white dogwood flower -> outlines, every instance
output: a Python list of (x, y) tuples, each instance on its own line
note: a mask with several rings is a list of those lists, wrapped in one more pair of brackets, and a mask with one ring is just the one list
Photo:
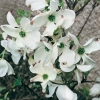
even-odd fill
[(58, 5), (56, 5), (57, 3), (56, 2), (51, 0), (50, 3), (50, 8), (53, 8), (49, 10), (50, 11), (44, 12), (42, 14), (42, 12), (34, 17), (33, 18), (31, 22), (32, 22), (32, 24), (38, 27), (42, 27), (41, 26), (46, 24), (46, 29), (43, 33), (43, 36), (52, 36), (54, 31), (58, 28), (57, 27), (61, 26), (63, 28), (67, 29), (74, 23), (75, 17), (75, 12), (72, 10), (67, 9), (60, 11), (56, 12), (57, 8), (58, 10)]
[(43, 44), (35, 51), (34, 56), (34, 61), (37, 63), (43, 63), (41, 64), (45, 65), (49, 63), (54, 63), (58, 56), (58, 52), (57, 45), (56, 44), (52, 45), (51, 44), (44, 41), (43, 40)]
[(23, 56), (23, 59), (26, 59), (26, 54), (31, 52), (32, 50), (30, 48), (24, 47), (22, 48), (18, 47), (18, 46), (14, 40), (8, 39), (6, 40), (2, 40), (1, 42), (1, 46), (3, 46), (6, 50), (12, 54), (11, 59), (12, 57), (13, 62), (16, 64), (18, 64), (19, 61), (22, 56)]
[(40, 63), (39, 63), (34, 66), (30, 66), (30, 71), (33, 73), (37, 74), (37, 75), (29, 80), (32, 82), (37, 82), (35, 81), (42, 82), (41, 84), (42, 86), (43, 91), (45, 91), (47, 85), (49, 81), (51, 81), (55, 80), (57, 74), (56, 70), (51, 63), (49, 66), (44, 66)]
[(11, 65), (5, 60), (4, 59), (0, 59), (0, 77), (2, 77), (6, 75), (8, 72), (8, 75), (15, 74), (13, 69)]
[(17, 24), (14, 17), (12, 16), (11, 12), (8, 12), (7, 16), (7, 20), (10, 25), (1, 25), (2, 30), (9, 35), (16, 38), (16, 44), (20, 47), (26, 47), (24, 46), (31, 48), (31, 49), (35, 49), (35, 48), (37, 44), (37, 42), (41, 41), (40, 40), (40, 32), (36, 29), (38, 28), (36, 28), (32, 25), (30, 25), (30, 20), (27, 18), (23, 17), (20, 22), (20, 25)]
[[(69, 57), (66, 52), (65, 50), (65, 53), (60, 57), (63, 57), (58, 59), (63, 59), (61, 62), (60, 60), (58, 61), (63, 63), (60, 63), (60, 66), (63, 71), (68, 72), (72, 71), (76, 66), (80, 71), (85, 72), (91, 70), (95, 65), (95, 61), (90, 58), (87, 54), (89, 54), (94, 51), (100, 50), (100, 40), (96, 38), (93, 38), (88, 41), (85, 45), (81, 46), (78, 40), (75, 36), (70, 33), (67, 34), (69, 35), (67, 35), (70, 41), (68, 42), (74, 41), (76, 47), (75, 52), (75, 59), (74, 57), (75, 61), (74, 59), (75, 62), (73, 62), (68, 68), (68, 63), (69, 63), (66, 59), (70, 60), (71, 59), (73, 59), (74, 56), (71, 57), (71, 55), (73, 54), (69, 53)], [(78, 62), (82, 59), (82, 60), (79, 64)], [(73, 60), (70, 61), (70, 62), (73, 61)], [(70, 49), (69, 51), (71, 51)], [(67, 56), (64, 56), (65, 55)], [(70, 59), (69, 58), (70, 56)]]

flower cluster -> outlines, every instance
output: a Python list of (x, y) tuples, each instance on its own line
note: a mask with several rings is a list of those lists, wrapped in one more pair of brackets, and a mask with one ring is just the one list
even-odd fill
[[(36, 74), (37, 75), (29, 80), (32, 82), (40, 82), (42, 87), (42, 91), (46, 93), (46, 90), (47, 86), (49, 90), (49, 94), (45, 94), (47, 98), (53, 96), (53, 95), (56, 89), (56, 94), (59, 100), (77, 100), (77, 94), (70, 90), (70, 86), (65, 85), (69, 82), (65, 83), (67, 82), (62, 78), (65, 74), (72, 72), (72, 74), (75, 74), (77, 78), (78, 84), (81, 84), (82, 79), (81, 78), (79, 74), (85, 72), (92, 70), (95, 66), (95, 61), (89, 57), (89, 54), (95, 51), (100, 50), (100, 40), (96, 37), (93, 38), (89, 40), (83, 45), (80, 44), (79, 40), (75, 35), (70, 33), (68, 29), (72, 26), (75, 20), (75, 13), (73, 10), (67, 9), (63, 10), (61, 7), (59, 10), (59, 0), (50, 0), (50, 3), (45, 0), (26, 0), (26, 5), (31, 8), (32, 11), (37, 11), (38, 13), (36, 16), (31, 19), (25, 17), (21, 18), (20, 23), (21, 24), (18, 24), (13, 16), (11, 11), (8, 12), (7, 17), (8, 24), (4, 25), (1, 25), (1, 29), (5, 32), (2, 33), (4, 40), (1, 41), (1, 45), (5, 48), (5, 50), (11, 53), (13, 62), (16, 64), (18, 64), (21, 57), (25, 60), (28, 54), (28, 61), (30, 66), (29, 68), (32, 73)], [(2, 77), (6, 75), (6, 73), (10, 74), (14, 74), (14, 70), (13, 69), (7, 61), (6, 61), (3, 56), (0, 62), (0, 77)], [(44, 25), (45, 28), (43, 32), (40, 32)], [(66, 34), (64, 30), (67, 30)], [(98, 99), (92, 99), (95, 100), (100, 100)], [(4, 55), (4, 52), (1, 54)]]

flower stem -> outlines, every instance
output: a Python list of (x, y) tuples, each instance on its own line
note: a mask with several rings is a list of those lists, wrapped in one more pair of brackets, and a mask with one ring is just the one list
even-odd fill
[(5, 51), (7, 50), (5, 50), (1, 53), (2, 55), (2, 59), (4, 59)]

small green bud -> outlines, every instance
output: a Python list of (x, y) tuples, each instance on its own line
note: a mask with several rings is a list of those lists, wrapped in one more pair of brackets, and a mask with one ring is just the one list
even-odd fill
[(20, 31), (19, 34), (23, 39), (26, 35), (27, 34), (23, 31)]
[(53, 15), (49, 15), (48, 18), (48, 20), (52, 22), (55, 21), (55, 16)]
[(44, 80), (47, 80), (48, 79), (48, 75), (47, 74), (43, 74), (43, 76), (42, 76)]
[(85, 49), (81, 47), (79, 47), (77, 51), (77, 52), (79, 55), (83, 55), (85, 53)]

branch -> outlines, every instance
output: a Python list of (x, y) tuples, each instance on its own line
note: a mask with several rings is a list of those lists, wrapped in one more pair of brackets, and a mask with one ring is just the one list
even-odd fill
[(69, 9), (70, 7), (71, 9), (69, 2), (66, 0), (65, 1), (67, 5)]
[(87, 0), (89, 1), (82, 7), (77, 11), (75, 12), (77, 16), (78, 14), (79, 16), (80, 11), (82, 11), (88, 4), (91, 0)]
[[(21, 81), (22, 85), (30, 91), (32, 95), (35, 95), (39, 98), (41, 97), (37, 95), (39, 94), (37, 94), (25, 84), (23, 84), (25, 83)], [(15, 75), (12, 76), (16, 79), (17, 79), (17, 76)], [(40, 100), (41, 100), (42, 99), (40, 99)]]
[(90, 13), (85, 22), (77, 36), (78, 37), (81, 33), (84, 27), (88, 21), (88, 20), (90, 17), (93, 11), (97, 4), (95, 2), (92, 6), (92, 9)]

